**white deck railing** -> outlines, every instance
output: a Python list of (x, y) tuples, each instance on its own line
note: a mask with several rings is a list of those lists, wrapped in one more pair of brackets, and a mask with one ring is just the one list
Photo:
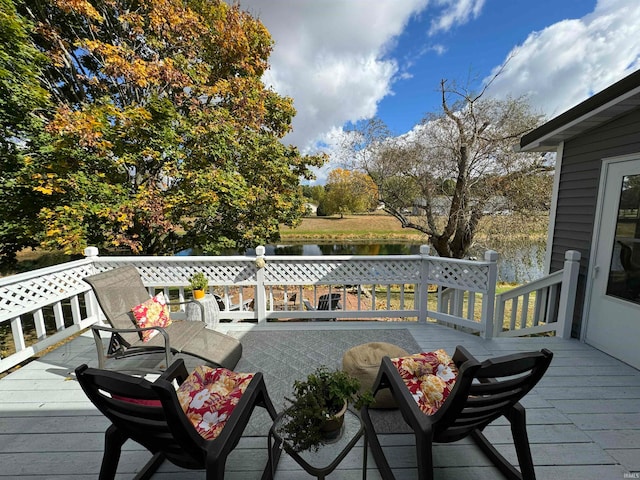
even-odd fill
[[(94, 272), (92, 259), (84, 259), (0, 279), (0, 373), (28, 359), (32, 356), (98, 321), (97, 311), (91, 307), (94, 303), (90, 300), (89, 287), (82, 279)], [(45, 318), (52, 318), (53, 322), (45, 322)]]
[[(86, 259), (0, 279), (0, 372), (12, 367), (52, 345), (100, 320), (96, 301), (88, 285), (82, 280), (85, 276), (127, 264), (136, 266), (150, 292), (162, 290), (172, 298), (183, 300), (188, 297), (189, 278), (197, 271), (203, 271), (208, 278), (210, 291), (221, 296), (228, 309), (220, 314), (223, 321), (232, 322), (224, 328), (234, 328), (234, 323), (247, 321), (265, 324), (272, 321), (321, 319), (360, 320), (386, 319), (424, 322), (435, 321), (465, 327), (489, 339), (494, 333), (494, 304), (498, 254), (488, 250), (484, 261), (457, 260), (430, 256), (428, 246), (422, 246), (420, 255), (366, 256), (264, 256), (264, 247), (257, 247), (257, 256), (189, 256), (155, 257), (147, 256), (101, 257), (93, 246), (86, 250)], [(308, 310), (308, 306), (317, 306), (320, 295), (339, 292), (342, 304), (338, 310)], [(235, 304), (249, 307), (231, 311), (228, 307)], [(439, 293), (427, 293), (434, 289)]]
[(566, 339), (571, 338), (571, 331), (580, 261), (580, 252), (570, 250), (565, 253), (564, 268), (540, 279), (515, 288), (505, 293), (496, 296), (495, 328), (495, 336), (521, 336), (551, 332)]

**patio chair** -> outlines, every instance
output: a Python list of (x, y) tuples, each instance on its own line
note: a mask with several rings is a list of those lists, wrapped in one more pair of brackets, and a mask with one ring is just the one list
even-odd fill
[[(434, 479), (432, 453), (433, 443), (451, 443), (470, 436), (506, 477), (512, 480), (534, 480), (535, 475), (526, 428), (525, 410), (518, 401), (536, 385), (547, 369), (554, 355), (548, 350), (508, 355), (479, 362), (464, 347), (458, 346), (452, 360), (458, 370), (454, 386), (440, 407), (430, 415), (424, 413), (410, 392), (397, 368), (389, 357), (384, 357), (376, 380), (372, 388), (374, 395), (379, 389), (388, 388), (398, 404), (403, 418), (415, 433), (418, 474), (420, 480)], [(488, 440), (482, 432), (486, 426), (503, 415), (510, 422), (520, 471), (507, 461)], [(368, 407), (363, 407), (362, 412), (363, 420), (375, 461), (384, 480), (395, 479), (377, 436)]]
[(214, 294), (218, 307), (221, 312), (228, 311), (246, 311), (253, 307), (254, 299), (252, 298), (244, 300), (238, 303), (230, 303), (227, 309), (227, 306), (224, 299), (220, 295)]
[[(332, 293), (328, 294), (323, 294), (318, 297), (318, 302), (317, 307), (313, 307), (309, 301), (309, 300), (303, 298), (303, 302), (305, 306), (306, 310), (313, 311), (332, 311), (342, 309), (341, 300), (341, 294), (337, 293)], [(336, 318), (327, 319), (325, 318), (319, 318), (317, 319), (312, 319), (312, 321), (336, 321)]]
[[(273, 420), (277, 415), (269, 396), (261, 373), (254, 373), (247, 386), (245, 374), (245, 391), (236, 395), (241, 396), (222, 427), (216, 424), (210, 432), (215, 431), (217, 436), (208, 440), (213, 434), (203, 436), (194, 426), (181, 405), (173, 381), (180, 385), (190, 381), (182, 358), (175, 362), (153, 382), (123, 373), (91, 368), (84, 364), (76, 368), (76, 377), (89, 399), (111, 422), (105, 433), (105, 444), (99, 479), (106, 480), (115, 478), (123, 443), (130, 439), (138, 443), (151, 452), (152, 456), (135, 478), (150, 478), (165, 459), (182, 468), (194, 470), (206, 469), (206, 480), (223, 480), (227, 456), (237, 445), (256, 406), (264, 407)], [(281, 449), (277, 442), (272, 449), (272, 463), (277, 466)], [(262, 477), (267, 479), (272, 469), (268, 461)]]
[[(149, 293), (143, 284), (137, 269), (133, 266), (124, 266), (83, 278), (92, 288), (94, 293), (110, 327), (99, 325), (91, 326), (98, 353), (99, 368), (104, 369), (107, 358), (120, 358), (147, 353), (165, 352), (165, 366), (169, 365), (172, 354), (183, 353), (198, 357), (204, 360), (232, 370), (242, 356), (242, 345), (237, 339), (211, 329), (206, 329), (206, 324), (202, 321), (172, 320), (171, 324), (165, 327), (156, 326), (141, 328), (137, 326), (132, 309), (150, 299)], [(101, 331), (109, 332), (111, 337), (106, 354), (100, 334)], [(143, 339), (142, 333), (155, 329), (159, 333), (149, 340)]]

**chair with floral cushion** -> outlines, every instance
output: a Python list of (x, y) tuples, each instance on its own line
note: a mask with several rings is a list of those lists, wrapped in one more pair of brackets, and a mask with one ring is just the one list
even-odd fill
[[(458, 346), (452, 359), (442, 350), (392, 359), (384, 357), (376, 380), (372, 388), (374, 395), (378, 390), (388, 388), (397, 402), (403, 418), (415, 433), (418, 474), (420, 480), (433, 479), (433, 467), (432, 450), (433, 443), (451, 443), (470, 436), (506, 477), (513, 480), (536, 479), (526, 428), (525, 410), (519, 402), (537, 383), (545, 373), (554, 355), (548, 350), (515, 354), (495, 358), (479, 362), (465, 348)], [(507, 461), (488, 440), (482, 432), (486, 426), (503, 415), (510, 422), (520, 471)], [(362, 414), (370, 446), (383, 480), (394, 479), (393, 474), (377, 436), (368, 407), (363, 407)]]
[[(106, 358), (117, 358), (146, 353), (165, 352), (165, 367), (169, 365), (173, 353), (185, 353), (226, 368), (233, 369), (242, 356), (242, 345), (237, 339), (211, 329), (207, 329), (204, 321), (171, 320), (167, 301), (162, 292), (151, 298), (135, 266), (124, 266), (83, 278), (91, 286), (109, 326), (95, 324), (91, 326), (98, 353), (99, 368), (105, 368)], [(110, 332), (111, 337), (107, 351), (105, 354), (100, 331)]]
[[(89, 368), (85, 363), (76, 369), (76, 377), (88, 398), (112, 422), (105, 433), (105, 447), (99, 476), (100, 480), (113, 479), (116, 474), (122, 446), (130, 438), (151, 452), (152, 456), (135, 478), (150, 478), (165, 459), (182, 468), (193, 470), (206, 470), (206, 480), (223, 480), (227, 456), (237, 445), (249, 421), (256, 406), (265, 408), (273, 420), (277, 415), (269, 396), (261, 373), (238, 373), (222, 368), (198, 367), (189, 375), (182, 359), (178, 359), (153, 382), (142, 378), (108, 370)], [(272, 446), (272, 460), (275, 469), (281, 451), (279, 443)], [(268, 478), (272, 470), (268, 460), (262, 478)]]

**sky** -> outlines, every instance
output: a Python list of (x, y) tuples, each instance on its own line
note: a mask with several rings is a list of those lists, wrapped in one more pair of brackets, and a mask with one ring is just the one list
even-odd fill
[[(330, 148), (346, 125), (375, 117), (381, 118), (396, 136), (410, 132), (429, 112), (439, 112), (440, 100), (438, 90), (441, 80), (445, 79), (478, 90), (504, 66), (499, 76), (491, 84), (486, 93), (499, 98), (527, 95), (533, 108), (551, 119), (640, 68), (640, 0), (240, 0), (240, 6), (262, 21), (275, 41), (268, 71), (263, 78), (264, 82), (280, 94), (292, 97), (297, 110), (292, 132), (283, 140), (307, 154)], [(316, 184), (324, 184), (328, 171), (339, 165), (330, 163), (317, 172)]]

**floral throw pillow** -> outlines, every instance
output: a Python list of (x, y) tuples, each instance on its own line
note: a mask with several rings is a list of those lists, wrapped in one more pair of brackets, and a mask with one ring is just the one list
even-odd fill
[[(155, 326), (162, 327), (167, 327), (172, 323), (169, 314), (169, 309), (164, 294), (161, 292), (131, 310), (136, 320), (136, 324), (140, 328)], [(141, 332), (143, 342), (147, 342), (157, 334), (159, 333), (158, 330), (149, 330)]]
[(455, 383), (458, 371), (453, 361), (444, 350), (440, 349), (433, 352), (429, 352), (391, 359), (407, 387), (421, 410), (428, 415), (432, 415), (440, 408), (450, 393)]
[(205, 366), (198, 366), (180, 386), (177, 391), (178, 398), (183, 410), (200, 435), (207, 440), (215, 439), (220, 433), (253, 377), (254, 373), (239, 373), (223, 368), (213, 368)]

